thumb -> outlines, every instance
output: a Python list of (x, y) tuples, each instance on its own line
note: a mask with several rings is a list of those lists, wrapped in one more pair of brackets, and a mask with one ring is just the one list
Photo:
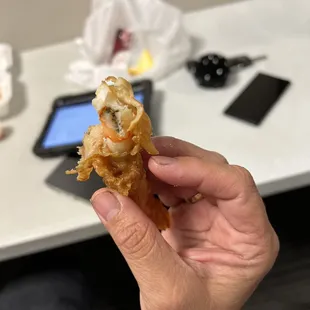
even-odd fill
[[(93, 206), (100, 219), (105, 226), (127, 262), (137, 281), (141, 290), (143, 286), (146, 289), (154, 289), (154, 284), (162, 282), (155, 280), (164, 277), (168, 279), (175, 280), (175, 276), (171, 275), (176, 269), (176, 262), (180, 259), (176, 252), (168, 245), (154, 224), (131, 199), (108, 189), (102, 189), (93, 194), (91, 201)], [(166, 284), (170, 285), (168, 280)], [(157, 289), (163, 289), (161, 286)]]

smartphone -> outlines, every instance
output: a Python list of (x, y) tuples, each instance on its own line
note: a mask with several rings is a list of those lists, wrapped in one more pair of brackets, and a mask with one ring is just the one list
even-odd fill
[(224, 112), (224, 114), (255, 125), (260, 125), (272, 108), (277, 102), (291, 83), (289, 80), (284, 79), (266, 74), (258, 73)]

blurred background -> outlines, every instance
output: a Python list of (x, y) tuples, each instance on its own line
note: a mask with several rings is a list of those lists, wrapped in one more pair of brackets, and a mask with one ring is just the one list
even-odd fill
[[(90, 4), (89, 0), (76, 0), (61, 1), (59, 0), (47, 2), (42, 5), (41, 1), (37, 0), (32, 0), (25, 2), (17, 0), (1, 0), (0, 4), (2, 8), (0, 12), (0, 37), (2, 41), (9, 41), (17, 50), (27, 50), (27, 49), (64, 41), (80, 35), (84, 21), (89, 12)], [(168, 2), (178, 7), (185, 12), (202, 9), (207, 7), (211, 7), (231, 2), (235, 2), (239, 0), (196, 0), (192, 1), (180, 0), (169, 0)], [(20, 33), (21, 26), (27, 35), (21, 37)], [(70, 22), (67, 21), (70, 16)]]
[[(0, 310), (23, 310), (42, 309), (47, 300), (55, 306), (51, 310), (81, 309), (106, 310), (139, 309), (138, 288), (125, 262), (89, 205), (89, 199), (94, 190), (102, 186), (101, 180), (95, 177), (84, 184), (77, 184), (74, 177), (64, 176), (64, 170), (73, 168), (77, 160), (75, 150), (83, 130), (95, 120), (91, 104), (97, 84), (108, 72), (127, 73), (128, 45), (131, 32), (120, 24), (121, 18), (106, 19), (109, 8), (105, 8), (104, 14), (98, 9), (109, 0), (0, 0), (0, 294)], [(155, 6), (158, 1), (145, 0), (138, 19), (131, 21), (140, 39), (132, 49), (136, 66), (131, 67), (133, 85), (136, 98), (143, 103), (152, 120), (155, 134), (172, 135), (223, 154), (229, 161), (246, 167), (252, 173), (265, 202), (271, 222), (280, 238), (281, 246), (280, 254), (275, 266), (246, 305), (245, 310), (310, 310), (310, 242), (308, 207), (310, 203), (310, 149), (308, 141), (310, 134), (310, 0), (166, 0), (172, 7)], [(143, 35), (139, 23), (154, 31), (151, 39)], [(73, 106), (86, 108), (76, 114), (66, 113), (64, 108)], [(58, 299), (63, 294), (71, 301), (64, 305)], [(112, 55), (115, 68), (110, 68)], [(44, 294), (38, 293), (37, 289), (44, 288)]]

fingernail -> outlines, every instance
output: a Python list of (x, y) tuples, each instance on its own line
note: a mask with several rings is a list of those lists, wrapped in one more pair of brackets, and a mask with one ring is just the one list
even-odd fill
[(119, 213), (121, 207), (119, 202), (117, 198), (116, 198), (114, 194), (108, 191), (104, 191), (104, 192), (99, 193), (92, 198), (91, 201), (92, 205), (99, 217), (108, 222), (109, 221), (116, 215)]
[(160, 156), (154, 156), (156, 157), (152, 157), (152, 161), (153, 159), (157, 164), (162, 165), (169, 165), (173, 164), (176, 160), (175, 158)]

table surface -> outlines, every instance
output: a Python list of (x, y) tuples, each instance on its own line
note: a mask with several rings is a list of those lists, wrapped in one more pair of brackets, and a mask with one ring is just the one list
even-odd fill
[[(185, 23), (190, 33), (194, 36), (197, 55), (208, 52), (220, 52), (228, 56), (239, 54), (257, 55), (262, 54), (268, 55), (268, 59), (240, 72), (234, 82), (224, 90), (209, 90), (198, 88), (186, 69), (181, 69), (155, 85), (155, 90), (163, 92), (163, 100), (154, 106), (160, 119), (160, 134), (173, 136), (190, 141), (202, 147), (222, 153), (231, 163), (245, 166), (253, 175), (263, 196), (310, 184), (310, 145), (308, 141), (310, 134), (310, 83), (310, 20), (307, 14), (310, 8), (310, 2), (299, 0), (298, 7), (295, 1), (257, 1), (253, 0), (192, 13), (185, 15)], [(43, 160), (35, 156), (31, 150), (34, 142), (44, 123), (54, 97), (64, 94), (82, 92), (81, 88), (65, 82), (64, 77), (70, 62), (79, 55), (73, 42), (65, 42), (58, 45), (50, 46), (23, 53), (20, 60), (21, 75), (15, 86), (14, 106), (25, 101), (25, 106), (13, 117), (6, 121), (4, 125), (12, 127), (11, 135), (1, 143), (0, 160), (1, 164), (0, 229), (0, 260), (3, 260), (86, 239), (106, 233), (88, 202), (77, 199), (48, 187), (44, 182), (45, 177), (58, 165), (62, 158)], [(293, 84), (259, 128), (223, 116), (223, 111), (258, 71), (290, 79)]]

